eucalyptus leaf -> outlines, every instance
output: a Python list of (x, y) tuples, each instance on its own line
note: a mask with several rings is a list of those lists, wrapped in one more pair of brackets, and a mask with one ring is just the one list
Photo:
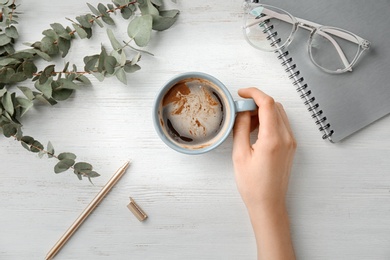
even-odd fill
[(70, 159), (62, 159), (55, 165), (54, 170), (55, 173), (60, 173), (68, 170), (75, 162), (74, 160)]
[(105, 6), (101, 3), (98, 4), (98, 9), (100, 13), (100, 14), (104, 16), (105, 15), (107, 15), (107, 10), (106, 6)]
[(115, 75), (119, 81), (120, 81), (124, 84), (127, 85), (127, 79), (126, 74), (123, 68), (119, 68), (121, 69), (118, 69)]
[(27, 87), (20, 86), (18, 87), (29, 100), (33, 100), (35, 97), (32, 90), (31, 89)]
[(38, 72), (37, 71), (37, 68), (33, 62), (29, 60), (25, 60), (27, 61), (23, 62), (22, 66), (23, 70), (23, 72), (27, 78), (29, 78), (33, 77), (34, 73)]
[(5, 124), (2, 126), (3, 134), (5, 137), (9, 137), (13, 136), (17, 133), (17, 129), (15, 125), (11, 123), (7, 123), (9, 124)]
[(6, 28), (5, 29), (5, 34), (9, 37), (15, 39), (17, 39), (19, 36), (18, 32), (15, 26), (10, 26)]
[(34, 49), (35, 53), (42, 58), (47, 61), (51, 61), (52, 60), (50, 56), (51, 55), (49, 55), (46, 53), (37, 49)]
[(12, 38), (9, 37), (5, 34), (0, 34), (0, 46), (2, 46), (6, 45), (11, 42)]
[(44, 84), (42, 84), (38, 81), (36, 81), (34, 85), (36, 89), (40, 90), (44, 96), (48, 99), (52, 97), (52, 90), (51, 83), (53, 80), (54, 79), (50, 78), (46, 80)]
[(116, 38), (111, 29), (107, 29), (107, 34), (111, 43), (112, 46), (114, 50), (117, 50), (122, 48), (122, 46)]
[(71, 46), (71, 44), (70, 40), (68, 40), (64, 38), (59, 38), (58, 42), (58, 46), (59, 50), (62, 54), (62, 58), (63, 58), (67, 55), (69, 50)]
[(139, 8), (141, 11), (142, 15), (151, 15), (155, 16), (159, 15), (159, 13), (158, 9), (154, 6), (150, 0), (142, 0), (144, 1), (139, 1)]
[(30, 151), (34, 153), (37, 153), (43, 150), (44, 148), (42, 144), (38, 141), (35, 140), (31, 145), (30, 147)]
[(60, 87), (57, 89), (66, 89), (75, 90), (80, 88), (80, 86), (76, 84), (72, 81), (68, 79), (60, 78), (62, 79), (58, 79), (57, 82), (60, 83)]
[(109, 16), (102, 16), (102, 19), (106, 24), (111, 25), (115, 25), (115, 23), (113, 19)]
[(104, 75), (100, 74), (102, 73), (96, 72), (92, 72), (93, 77), (94, 75), (101, 83), (104, 79)]
[(79, 162), (75, 164), (74, 163), (73, 169), (74, 167), (74, 172), (77, 174), (87, 175), (91, 172), (93, 168), (91, 164), (84, 162)]
[(17, 59), (11, 58), (6, 58), (8, 57), (5, 58), (1, 57), (0, 60), (0, 66), (4, 66), (16, 64), (19, 62)]
[(52, 93), (52, 98), (57, 101), (62, 101), (66, 100), (73, 94), (74, 90), (70, 89), (54, 89)]
[(91, 83), (91, 82), (86, 76), (82, 75), (78, 75), (76, 78), (76, 80), (77, 80), (87, 85), (90, 85)]
[(12, 116), (14, 113), (14, 106), (11, 95), (9, 92), (7, 92), (3, 95), (2, 99), (2, 103), (5, 110)]
[(23, 116), (32, 106), (33, 108), (33, 102), (31, 100), (21, 97), (17, 97), (16, 99), (19, 104), (22, 108), (22, 112), (20, 116)]
[(80, 24), (83, 28), (91, 28), (92, 26), (91, 22), (88, 19), (86, 15), (80, 15), (82, 16), (77, 16), (76, 19)]
[(151, 36), (152, 26), (153, 21), (152, 16), (148, 14), (149, 15), (145, 15), (139, 16), (135, 18), (129, 23), (128, 30), (128, 34), (130, 38), (134, 39), (135, 42), (138, 46), (143, 47), (147, 45), (149, 41)]
[(77, 24), (74, 23), (73, 26), (77, 33), (81, 39), (87, 38), (87, 32), (81, 27)]
[(121, 14), (123, 18), (127, 20), (128, 18), (129, 20), (130, 16), (131, 18), (134, 13), (130, 8), (126, 7), (122, 9), (121, 10)]
[(104, 60), (104, 67), (108, 74), (112, 74), (114, 73), (117, 62), (117, 60), (112, 56), (107, 56)]
[(89, 178), (93, 178), (101, 176), (100, 175), (100, 174), (94, 171), (89, 172), (87, 175)]
[(66, 152), (62, 152), (64, 153), (60, 153), (57, 158), (60, 160), (66, 159), (70, 159), (75, 160), (77, 158), (75, 154), (74, 153)]
[(153, 19), (153, 30), (161, 31), (165, 30), (169, 28), (174, 24), (177, 19), (178, 10), (172, 10), (168, 12), (167, 11), (166, 16), (154, 16)]
[(52, 158), (54, 156), (55, 152), (54, 148), (51, 142), (49, 141), (47, 145), (47, 152), (48, 158)]
[(100, 14), (100, 13), (95, 7), (88, 3), (87, 4), (92, 13), (96, 15), (97, 16), (101, 15)]
[(126, 64), (124, 67), (125, 72), (130, 73), (136, 72), (137, 71), (141, 69), (141, 67), (140, 66), (136, 64), (132, 65), (130, 64)]
[(50, 24), (50, 25), (57, 34), (59, 36), (68, 40), (72, 39), (71, 38), (71, 37), (68, 31), (59, 23), (52, 23), (54, 24)]
[(41, 41), (41, 51), (51, 56), (57, 54), (59, 51), (58, 46), (53, 42), (55, 42), (52, 38), (45, 36)]

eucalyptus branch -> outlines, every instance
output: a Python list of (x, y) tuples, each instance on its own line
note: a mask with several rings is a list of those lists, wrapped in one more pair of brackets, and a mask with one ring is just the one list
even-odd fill
[(80, 180), (84, 177), (88, 178), (90, 182), (92, 177), (93, 178), (100, 176), (97, 172), (93, 171), (93, 168), (91, 164), (84, 162), (75, 162), (76, 156), (75, 154), (67, 152), (61, 153), (57, 156), (55, 153), (54, 148), (49, 140), (46, 151), (41, 143), (30, 136), (16, 137), (18, 136), (13, 135), (14, 138), (21, 143), (22, 146), (29, 151), (34, 153), (38, 153), (41, 159), (45, 154), (50, 158), (56, 158), (59, 162), (55, 165), (54, 170), (55, 173), (59, 173), (69, 170), (67, 169), (72, 169), (77, 176)]
[[(27, 150), (54, 157), (50, 151), (45, 151), (42, 145), (33, 138), (22, 134), (22, 118), (38, 101), (53, 105), (66, 100), (77, 90), (83, 86), (91, 83), (87, 76), (92, 75), (101, 81), (107, 77), (114, 76), (123, 83), (127, 85), (127, 78), (126, 73), (132, 73), (137, 71), (141, 68), (138, 63), (141, 57), (141, 52), (151, 54), (151, 53), (134, 47), (129, 44), (133, 42), (139, 47), (144, 47), (149, 43), (152, 30), (162, 31), (171, 27), (175, 22), (179, 13), (178, 10), (161, 11), (162, 0), (112, 0), (112, 4), (105, 5), (100, 3), (95, 7), (88, 4), (91, 13), (78, 16), (74, 20), (66, 19), (72, 23), (73, 29), (58, 23), (50, 24), (50, 28), (43, 31), (43, 38), (39, 41), (28, 44), (29, 48), (16, 51), (12, 47), (18, 36), (17, 28), (12, 24), (17, 24), (16, 5), (16, 0), (3, 2), (0, 6), (3, 11), (0, 16), (0, 36), (0, 131), (6, 137), (16, 137)], [(95, 23), (102, 27), (116, 24), (110, 15), (120, 11), (122, 19), (129, 20), (127, 31), (130, 40), (120, 44), (111, 30), (107, 28), (107, 34), (113, 49), (109, 53), (103, 45), (100, 53), (84, 57), (84, 70), (78, 70), (77, 66), (66, 63), (62, 71), (55, 71), (55, 64), (49, 64), (43, 69), (38, 71), (36, 63), (37, 59), (49, 61), (59, 55), (64, 59), (71, 49), (71, 44), (74, 39), (89, 39), (92, 35)], [(56, 157), (59, 161), (56, 165), (55, 172), (64, 171), (71, 167), (79, 178), (86, 174), (87, 178), (99, 176), (88, 163), (74, 163), (75, 156), (71, 153), (63, 153)], [(33, 87), (25, 86), (17, 86), (24, 96), (9, 90), (10, 87), (26, 80), (33, 82)], [(128, 57), (123, 48), (129, 47), (136, 52), (132, 57)], [(141, 15), (135, 15), (137, 11)]]

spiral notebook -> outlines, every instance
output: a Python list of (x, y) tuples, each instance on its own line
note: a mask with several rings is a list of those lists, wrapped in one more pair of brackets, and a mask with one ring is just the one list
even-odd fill
[[(307, 49), (307, 43), (310, 31), (299, 28), (292, 43), (284, 51), (279, 51), (278, 56), (290, 77), (299, 94), (322, 134), (323, 139), (328, 139), (332, 142), (338, 142), (390, 113), (390, 14), (390, 0), (369, 1), (365, 0), (329, 0), (325, 1), (319, 0), (297, 0), (293, 1), (275, 0), (265, 0), (261, 3), (275, 6), (285, 10), (294, 16), (323, 25), (338, 27), (354, 33), (371, 42), (370, 50), (366, 51), (353, 68), (353, 71), (340, 74), (329, 74), (322, 71), (311, 62)], [(273, 28), (277, 31), (277, 25)], [(385, 120), (390, 120), (387, 116)]]

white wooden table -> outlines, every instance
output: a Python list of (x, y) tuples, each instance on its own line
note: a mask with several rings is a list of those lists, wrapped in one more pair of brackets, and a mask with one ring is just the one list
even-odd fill
[[(69, 100), (52, 107), (42, 105), (35, 108), (24, 119), (24, 134), (33, 136), (44, 143), (51, 141), (58, 153), (67, 151), (75, 153), (80, 161), (90, 162), (101, 175), (92, 185), (86, 180), (80, 182), (71, 171), (56, 175), (53, 170), (56, 160), (43, 158), (29, 152), (12, 139), (0, 138), (0, 259), (43, 259), (49, 250), (117, 169), (127, 160), (133, 160), (130, 169), (59, 253), (57, 259), (256, 259), (255, 241), (245, 208), (236, 189), (231, 159), (232, 136), (214, 152), (198, 156), (182, 155), (168, 148), (158, 137), (152, 125), (151, 112), (154, 97), (162, 84), (176, 74), (189, 71), (202, 71), (213, 75), (226, 84), (236, 98), (239, 87), (256, 86), (283, 103), (290, 119), (298, 144), (288, 195), (288, 206), (291, 218), (292, 235), (298, 259), (390, 259), (390, 142), (389, 138), (390, 118), (386, 117), (341, 143), (333, 144), (323, 140), (312, 119), (273, 53), (262, 53), (249, 46), (244, 39), (240, 28), (242, 20), (241, 2), (232, 0), (200, 1), (178, 0), (177, 4), (167, 2), (168, 6), (182, 11), (177, 22), (170, 30), (154, 34), (151, 42), (147, 48), (154, 56), (143, 55), (141, 62), (142, 70), (127, 76), (127, 87), (112, 77), (101, 82), (91, 77), (93, 85), (77, 92)], [(66, 19), (90, 12), (83, 1), (30, 1), (22, 0), (18, 10), (23, 12), (19, 19), (20, 42), (33, 42), (42, 38), (41, 32), (54, 22), (71, 25)], [(105, 29), (98, 29), (91, 40), (76, 40), (67, 60), (83, 66), (82, 57), (100, 52), (100, 42), (109, 47)], [(150, 217), (144, 222), (139, 222), (126, 207), (129, 202), (129, 196), (133, 197)], [(119, 18), (120, 23), (113, 29), (122, 39), (126, 39), (126, 23)], [(99, 1), (91, 1), (94, 6)]]

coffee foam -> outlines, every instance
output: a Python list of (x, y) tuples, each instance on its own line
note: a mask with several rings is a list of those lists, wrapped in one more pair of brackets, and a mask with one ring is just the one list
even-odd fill
[(162, 104), (162, 110), (163, 121), (166, 129), (172, 139), (181, 144), (196, 145), (204, 144), (213, 138), (219, 133), (224, 121), (225, 107), (223, 101), (219, 95), (216, 86), (210, 82), (203, 79), (193, 78), (180, 81), (173, 86), (164, 96)]

